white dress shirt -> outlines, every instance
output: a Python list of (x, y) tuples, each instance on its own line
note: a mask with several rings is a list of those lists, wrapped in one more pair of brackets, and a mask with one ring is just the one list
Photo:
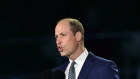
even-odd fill
[[(77, 63), (73, 66), (75, 67), (76, 79), (78, 78), (79, 74), (84, 63), (86, 58), (87, 58), (88, 54), (88, 52), (86, 48), (85, 48), (84, 52), (75, 60), (74, 61)], [(68, 79), (68, 75), (70, 66), (72, 62), (72, 60), (70, 58), (69, 60), (70, 62), (67, 67), (65, 73), (66, 76), (65, 79)]]

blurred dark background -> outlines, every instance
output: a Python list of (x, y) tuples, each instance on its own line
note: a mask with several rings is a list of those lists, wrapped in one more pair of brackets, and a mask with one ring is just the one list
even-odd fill
[(51, 69), (57, 66), (62, 63), (67, 59), (61, 58), (59, 53), (57, 50), (55, 42), (54, 33), (56, 22), (60, 19), (68, 17), (75, 18), (81, 21), (85, 28), (85, 45), (87, 50), (91, 51), (96, 55), (109, 59), (113, 60), (117, 64), (121, 78), (122, 79), (140, 79), (140, 61), (139, 63), (140, 57), (140, 20), (139, 3), (135, 0), (94, 0), (92, 1), (88, 0), (84, 1), (78, 0), (45, 0), (47, 1), (41, 0), (1, 0), (0, 3), (0, 79), (40, 79), (40, 75), (42, 71), (47, 69)]

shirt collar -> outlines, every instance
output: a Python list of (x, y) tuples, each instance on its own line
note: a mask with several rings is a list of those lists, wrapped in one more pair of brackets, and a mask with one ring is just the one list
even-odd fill
[[(86, 48), (85, 48), (84, 52), (75, 60), (73, 61), (75, 61), (77, 65), (82, 65), (83, 64), (85, 60), (88, 55), (88, 52)], [(69, 59), (70, 63), (72, 63), (72, 61), (73, 60)]]

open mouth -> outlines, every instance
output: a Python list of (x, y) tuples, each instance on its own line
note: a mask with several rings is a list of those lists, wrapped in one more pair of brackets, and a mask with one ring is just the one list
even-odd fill
[(58, 46), (59, 53), (60, 52), (64, 51), (63, 50), (63, 47)]

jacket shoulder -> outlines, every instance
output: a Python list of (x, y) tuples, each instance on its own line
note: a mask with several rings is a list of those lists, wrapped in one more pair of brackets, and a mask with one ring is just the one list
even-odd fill
[(115, 64), (115, 62), (111, 60), (98, 56), (95, 55), (91, 52), (89, 52), (89, 55), (93, 58), (93, 62), (97, 64), (99, 63), (100, 64), (104, 64), (111, 63)]

